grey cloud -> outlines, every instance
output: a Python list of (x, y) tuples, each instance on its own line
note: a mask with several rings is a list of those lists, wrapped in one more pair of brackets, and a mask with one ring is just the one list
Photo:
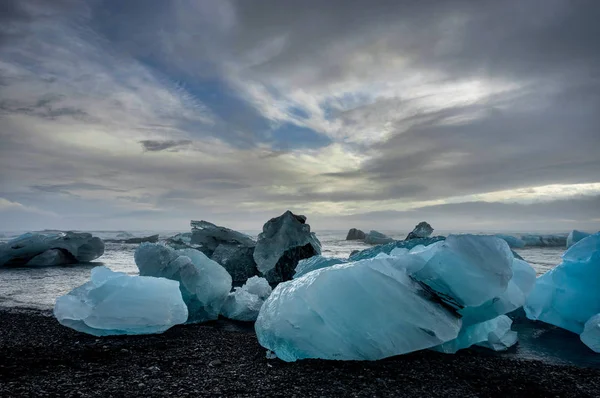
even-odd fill
[(192, 140), (161, 140), (163, 141), (155, 140), (141, 140), (140, 143), (145, 151), (152, 152), (164, 151), (165, 150), (176, 151), (182, 147), (188, 146), (192, 144)]

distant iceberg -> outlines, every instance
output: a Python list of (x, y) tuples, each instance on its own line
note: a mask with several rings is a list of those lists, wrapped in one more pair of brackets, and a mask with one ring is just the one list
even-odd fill
[(394, 239), (380, 232), (373, 230), (370, 231), (370, 232), (365, 235), (364, 241), (365, 243), (375, 245), (386, 244), (394, 241)]
[(188, 312), (180, 292), (178, 282), (166, 279), (143, 276), (131, 276), (118, 272), (114, 272), (105, 267), (96, 267), (92, 269), (90, 281), (57, 299), (54, 309), (54, 315), (60, 324), (82, 332), (97, 336), (132, 334), (146, 334), (161, 333), (175, 325), (184, 323), (188, 317)]
[(510, 248), (523, 248), (525, 247), (525, 243), (521, 238), (509, 235), (503, 234), (498, 234), (494, 235), (506, 241)]
[(535, 286), (528, 298), (524, 309), (529, 319), (543, 321), (579, 334), (583, 332), (585, 323), (594, 315), (600, 313), (600, 232), (585, 238), (576, 243), (563, 254), (563, 262), (556, 267), (537, 278)]

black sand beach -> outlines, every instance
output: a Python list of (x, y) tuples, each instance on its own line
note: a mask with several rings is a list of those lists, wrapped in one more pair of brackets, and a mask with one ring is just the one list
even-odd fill
[(161, 335), (112, 337), (98, 338), (82, 334), (61, 326), (46, 312), (0, 310), (0, 397), (36, 396), (52, 397), (191, 396), (286, 396), (293, 397), (374, 396), (506, 397), (510, 396), (597, 397), (600, 393), (600, 369), (545, 364), (541, 362), (509, 359), (469, 350), (453, 355), (430, 352), (421, 352), (376, 362), (338, 362), (314, 360), (287, 363), (277, 360), (267, 360), (251, 329), (234, 331), (216, 325), (196, 325), (175, 327)]

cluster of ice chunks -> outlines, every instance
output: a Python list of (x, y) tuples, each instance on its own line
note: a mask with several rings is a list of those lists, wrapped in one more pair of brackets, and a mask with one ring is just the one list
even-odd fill
[(58, 298), (54, 308), (54, 315), (61, 324), (81, 332), (97, 336), (132, 334), (146, 334), (161, 333), (175, 325), (184, 323), (188, 317), (188, 311), (179, 289), (179, 283), (168, 279), (142, 276), (131, 276), (118, 272), (114, 272), (105, 267), (94, 267), (91, 273), (91, 280), (64, 296)]
[[(278, 286), (264, 304), (259, 314), (255, 327), (260, 343), (286, 361), (309, 358), (357, 360), (362, 359), (373, 360), (438, 346), (461, 337), (457, 344), (463, 346), (467, 343), (487, 345), (495, 349), (506, 348), (513, 344), (515, 335), (506, 330), (506, 321), (499, 316), (523, 303), (535, 276), (529, 265), (514, 258), (507, 244), (497, 237), (465, 235), (451, 236), (444, 241), (438, 241), (427, 246), (416, 243), (409, 247), (393, 246), (372, 253), (372, 257), (318, 269)], [(472, 311), (470, 324), (462, 321), (460, 313)], [(470, 339), (472, 335), (480, 336), (487, 330), (487, 342), (480, 338)]]
[(545, 322), (579, 334), (583, 333), (585, 323), (592, 317), (600, 312), (600, 232), (579, 241), (564, 253), (562, 263), (538, 278), (524, 308), (528, 318)]
[(309, 272), (319, 269), (329, 267), (334, 265), (341, 264), (348, 261), (344, 259), (326, 257), (319, 255), (310, 258), (301, 260), (298, 264), (295, 269), (295, 273), (293, 276), (294, 279), (304, 275)]
[(569, 234), (567, 238), (567, 243), (566, 241), (567, 248), (569, 248), (581, 240), (591, 235), (590, 233), (585, 232), (577, 230), (572, 230)]
[(248, 279), (242, 287), (236, 287), (234, 291), (229, 294), (221, 310), (222, 315), (230, 319), (241, 321), (255, 321), (262, 306), (267, 297), (271, 294), (272, 289), (266, 279), (255, 276)]
[(306, 216), (296, 215), (287, 210), (283, 215), (269, 220), (263, 227), (263, 231), (259, 236), (253, 255), (259, 272), (271, 283), (277, 283), (291, 279), (299, 261), (321, 253), (321, 245), (315, 234), (310, 231), (310, 225), (306, 223)]
[(189, 314), (187, 323), (197, 323), (217, 319), (224, 303), (232, 287), (232, 279), (228, 272), (220, 265), (199, 251), (194, 249), (175, 250), (162, 244), (144, 243), (137, 248), (134, 257), (141, 275), (166, 278), (180, 282), (179, 288), (184, 301), (187, 306)]
[(104, 253), (104, 243), (99, 237), (93, 237), (90, 233), (68, 232), (55, 231), (57, 232), (26, 233), (0, 245), (0, 267), (5, 266), (44, 266), (68, 264), (85, 263), (96, 259)]
[(585, 344), (591, 349), (595, 352), (600, 353), (600, 314), (596, 314), (589, 319), (584, 325), (584, 329), (580, 336), (581, 341)]

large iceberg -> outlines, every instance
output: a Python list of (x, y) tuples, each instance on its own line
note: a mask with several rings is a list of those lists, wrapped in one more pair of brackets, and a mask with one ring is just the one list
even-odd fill
[(189, 316), (188, 323), (197, 323), (217, 319), (223, 305), (231, 289), (232, 283), (231, 277), (223, 267), (199, 251), (194, 249), (175, 250), (162, 244), (142, 243), (137, 249), (134, 256), (136, 264), (140, 271), (140, 275), (166, 278), (180, 282), (181, 295), (188, 308)]
[(600, 314), (596, 314), (589, 319), (584, 325), (584, 329), (580, 336), (581, 341), (585, 344), (591, 349), (595, 352), (600, 353)]
[(266, 279), (255, 276), (248, 279), (242, 287), (236, 287), (234, 292), (230, 292), (221, 310), (222, 315), (233, 320), (244, 321), (255, 321), (262, 306), (265, 300), (271, 293), (272, 289)]
[(434, 230), (430, 224), (424, 221), (416, 225), (414, 229), (408, 234), (405, 240), (417, 239), (422, 238), (428, 238), (432, 234)]
[(254, 259), (261, 274), (271, 283), (277, 283), (291, 279), (299, 261), (321, 253), (321, 245), (315, 234), (310, 232), (310, 225), (306, 223), (306, 216), (296, 215), (287, 210), (283, 215), (269, 220), (263, 227), (263, 232), (259, 234), (257, 244), (253, 254)]
[(562, 256), (563, 260), (561, 264), (537, 278), (534, 288), (528, 298), (524, 308), (528, 318), (549, 323), (579, 334), (583, 332), (585, 323), (594, 315), (600, 313), (600, 233), (596, 233), (581, 240), (566, 251)]
[(293, 276), (294, 279), (314, 270), (329, 267), (334, 265), (341, 264), (347, 262), (347, 260), (336, 258), (330, 258), (319, 255), (310, 258), (301, 260), (298, 264), (295, 269), (295, 273)]
[[(93, 237), (90, 233), (68, 232), (55, 231), (57, 232), (26, 233), (0, 245), (0, 266), (39, 266), (84, 263), (97, 259), (104, 253), (104, 243), (99, 237)], [(56, 253), (59, 249), (63, 254)], [(52, 252), (43, 254), (48, 251)]]
[[(461, 312), (467, 312), (471, 308), (478, 309), (470, 316), (475, 325), (494, 319), (517, 306), (532, 284), (530, 270), (514, 258), (506, 242), (496, 237), (467, 235), (451, 235), (445, 241), (441, 240), (427, 246), (414, 244), (409, 247), (390, 247), (390, 254), (380, 252), (373, 257), (314, 270), (277, 287), (262, 307), (255, 326), (260, 343), (286, 361), (308, 358), (341, 359), (377, 359), (441, 345), (458, 337), (463, 325)], [(496, 322), (478, 326), (480, 332), (494, 324), (497, 339), (485, 337), (495, 350), (510, 343), (513, 334), (500, 332), (499, 318)]]
[(566, 241), (567, 248), (569, 248), (579, 241), (591, 235), (590, 233), (584, 232), (577, 230), (572, 230), (569, 234), (567, 238), (567, 243)]
[(375, 245), (386, 244), (394, 241), (394, 239), (380, 232), (373, 230), (370, 231), (370, 232), (365, 235), (364, 241), (365, 243)]
[(63, 325), (79, 331), (97, 336), (132, 334), (146, 334), (161, 333), (175, 325), (184, 323), (188, 317), (188, 311), (179, 289), (179, 283), (168, 279), (142, 276), (129, 276), (123, 273), (112, 271), (105, 267), (96, 267), (92, 269), (90, 281), (57, 299), (54, 309), (54, 316)]
[(432, 347), (456, 338), (461, 327), (461, 321), (453, 311), (442, 305), (419, 283), (412, 279), (407, 272), (407, 268), (422, 266), (422, 261), (416, 256), (401, 259), (383, 254), (377, 257), (356, 262), (336, 265), (311, 272), (297, 279), (279, 284), (263, 305), (255, 325), (258, 339), (261, 345), (275, 352), (281, 360), (290, 361), (306, 358), (349, 360), (374, 360)]
[(431, 348), (440, 352), (453, 354), (462, 349), (468, 348), (475, 345), (487, 348), (496, 351), (503, 351), (514, 345), (518, 340), (517, 332), (511, 331), (512, 320), (505, 315), (502, 315), (487, 321), (467, 326), (463, 326), (457, 338), (438, 346)]
[(189, 243), (193, 247), (197, 248), (210, 258), (223, 266), (231, 274), (234, 285), (240, 285), (249, 278), (257, 274), (256, 263), (253, 256), (256, 243), (250, 236), (228, 228), (216, 225), (206, 221), (191, 221), (192, 230)]

